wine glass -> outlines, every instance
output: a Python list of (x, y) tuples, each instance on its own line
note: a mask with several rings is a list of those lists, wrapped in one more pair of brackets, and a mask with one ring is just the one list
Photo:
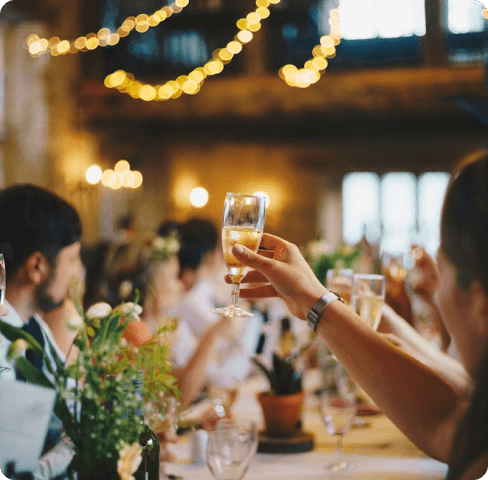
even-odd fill
[(213, 476), (217, 480), (241, 480), (245, 475), (257, 449), (257, 431), (254, 421), (247, 424), (231, 421), (219, 421), (214, 431), (210, 432), (208, 437), (206, 451), (207, 464)]
[(252, 317), (254, 314), (242, 309), (238, 306), (240, 286), (241, 281), (249, 269), (232, 254), (232, 247), (236, 244), (241, 244), (256, 252), (259, 246), (263, 231), (265, 218), (266, 200), (264, 196), (255, 196), (232, 193), (227, 193), (224, 206), (222, 225), (222, 244), (224, 256), (229, 275), (233, 283), (231, 298), (231, 304), (225, 307), (213, 309), (212, 312), (231, 317)]
[(369, 274), (354, 274), (353, 277), (351, 300), (352, 298), (352, 306), (355, 312), (374, 329), (376, 330), (381, 320), (382, 310), (385, 298), (385, 278), (383, 275)]
[(321, 394), (320, 399), (320, 410), (325, 429), (328, 434), (336, 437), (336, 445), (332, 461), (325, 465), (326, 469), (332, 472), (355, 469), (354, 465), (347, 463), (343, 457), (343, 437), (348, 433), (350, 429), (356, 414), (356, 397), (354, 391), (354, 384), (350, 379), (340, 363), (335, 363), (333, 370), (333, 384), (328, 386)]
[(326, 287), (330, 290), (339, 295), (344, 301), (347, 306), (351, 306), (351, 298), (352, 282), (354, 271), (351, 269), (328, 269), (326, 277)]

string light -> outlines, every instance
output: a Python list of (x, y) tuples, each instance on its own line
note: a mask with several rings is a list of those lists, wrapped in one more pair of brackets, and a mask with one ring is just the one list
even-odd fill
[(330, 30), (329, 35), (325, 35), (320, 38), (320, 44), (315, 46), (312, 51), (313, 58), (307, 60), (302, 68), (298, 68), (294, 65), (290, 64), (283, 66), (279, 71), (279, 75), (290, 87), (307, 88), (312, 84), (317, 83), (325, 71), (328, 65), (328, 59), (336, 57), (336, 48), (340, 43), (341, 38), (340, 29), (340, 15), (339, 8), (331, 9), (329, 18)]
[(100, 182), (105, 186), (114, 190), (117, 190), (121, 188), (130, 188), (135, 189), (141, 186), (143, 181), (142, 174), (138, 171), (134, 171), (130, 170), (130, 164), (125, 160), (121, 160), (116, 163), (113, 169), (107, 169), (103, 171), (96, 165), (89, 167), (86, 172), (86, 178), (89, 183), (94, 185)]
[(104, 83), (107, 88), (115, 88), (120, 92), (145, 101), (164, 101), (179, 98), (182, 94), (193, 95), (198, 93), (207, 77), (220, 74), (226, 65), (231, 62), (234, 57), (242, 51), (244, 45), (250, 42), (255, 34), (261, 27), (261, 20), (269, 17), (270, 12), (268, 7), (272, 4), (278, 4), (282, 0), (256, 0), (256, 9), (236, 22), (239, 31), (234, 38), (223, 48), (215, 50), (211, 59), (202, 67), (196, 68), (187, 75), (182, 75), (175, 80), (171, 80), (162, 85), (152, 85), (136, 80), (133, 74), (120, 70), (108, 75), (105, 79)]
[(126, 18), (119, 28), (114, 33), (108, 28), (101, 28), (97, 34), (91, 33), (73, 40), (62, 40), (58, 37), (53, 37), (49, 39), (41, 38), (36, 34), (29, 35), (26, 41), (30, 55), (36, 57), (48, 53), (54, 56), (64, 55), (69, 53), (74, 54), (80, 51), (85, 52), (94, 50), (99, 47), (104, 47), (117, 45), (122, 37), (126, 37), (135, 30), (140, 33), (144, 33), (150, 28), (155, 27), (173, 15), (179, 13), (189, 4), (189, 0), (175, 0), (175, 2), (158, 10), (150, 16), (143, 13), (135, 17), (131, 16)]
[(488, 9), (485, 7), (482, 12), (483, 17), (486, 19), (488, 19)]

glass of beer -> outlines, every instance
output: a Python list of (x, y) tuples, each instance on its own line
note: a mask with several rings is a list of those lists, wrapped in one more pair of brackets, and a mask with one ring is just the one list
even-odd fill
[(258, 250), (264, 227), (266, 204), (266, 198), (262, 196), (255, 196), (232, 193), (227, 193), (224, 206), (222, 225), (222, 246), (228, 273), (233, 283), (230, 305), (212, 310), (216, 313), (231, 317), (250, 317), (254, 315), (238, 306), (241, 281), (249, 269), (232, 254), (232, 249), (235, 244), (243, 245), (254, 252)]
[(385, 298), (385, 277), (382, 275), (368, 274), (354, 274), (352, 286), (352, 306), (355, 312), (365, 320), (372, 328), (376, 330), (381, 320), (382, 310)]

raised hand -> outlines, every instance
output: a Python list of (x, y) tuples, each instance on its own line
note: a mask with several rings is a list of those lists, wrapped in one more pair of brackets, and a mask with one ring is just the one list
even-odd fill
[(240, 261), (255, 270), (249, 272), (243, 280), (243, 284), (255, 284), (241, 289), (241, 298), (260, 298), (278, 296), (285, 301), (291, 313), (299, 318), (304, 319), (310, 309), (327, 290), (319, 281), (300, 252), (297, 246), (275, 236), (264, 233), (261, 241), (259, 254), (254, 253), (241, 245), (234, 245), (232, 252)]

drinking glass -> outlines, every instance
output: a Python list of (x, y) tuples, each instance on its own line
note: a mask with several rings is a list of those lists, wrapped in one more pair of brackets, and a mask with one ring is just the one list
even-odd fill
[(351, 269), (329, 269), (327, 272), (326, 281), (326, 285), (327, 289), (332, 291), (342, 297), (342, 298), (347, 306), (351, 306), (351, 297), (352, 283), (354, 271)]
[(246, 311), (238, 306), (240, 286), (241, 281), (249, 269), (232, 254), (232, 247), (237, 243), (245, 246), (254, 252), (258, 250), (263, 231), (265, 218), (266, 200), (264, 196), (255, 196), (232, 193), (227, 193), (224, 206), (222, 225), (222, 244), (224, 256), (229, 275), (233, 283), (231, 298), (231, 304), (225, 307), (213, 309), (214, 312), (225, 316), (236, 317), (251, 317), (255, 314)]
[(0, 305), (3, 305), (5, 300), (6, 278), (5, 262), (3, 254), (0, 254)]
[(207, 464), (213, 476), (217, 480), (241, 480), (245, 475), (257, 449), (257, 430), (254, 422), (248, 422), (247, 424), (240, 422), (220, 420), (217, 424), (215, 430), (209, 433), (206, 452)]
[(356, 412), (356, 397), (354, 391), (354, 382), (351, 383), (350, 379), (340, 363), (335, 363), (332, 373), (333, 383), (329, 385), (321, 394), (320, 399), (320, 410), (326, 432), (330, 435), (336, 437), (336, 445), (332, 461), (325, 465), (326, 469), (333, 472), (345, 470), (351, 470), (355, 468), (352, 464), (346, 462), (343, 457), (343, 438), (349, 431), (353, 422)]
[(383, 275), (369, 274), (354, 274), (353, 277), (351, 300), (352, 298), (352, 306), (355, 312), (374, 329), (376, 330), (381, 320), (382, 310), (385, 298), (385, 278)]

